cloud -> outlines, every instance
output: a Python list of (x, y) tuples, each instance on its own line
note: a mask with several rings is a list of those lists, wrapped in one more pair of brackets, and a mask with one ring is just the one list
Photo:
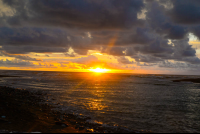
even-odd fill
[(98, 62), (99, 61), (98, 58), (93, 55), (90, 55), (86, 57), (82, 57), (74, 59), (69, 60), (69, 61), (81, 64), (88, 64), (92, 62)]
[(144, 54), (151, 54), (160, 53), (164, 54), (162, 53), (166, 53), (170, 54), (173, 53), (173, 49), (171, 45), (167, 43), (169, 42), (166, 40), (155, 40), (154, 42), (150, 43), (148, 44), (150, 45), (142, 46), (138, 46), (134, 47), (135, 51), (138, 51)]
[(56, 52), (60, 53), (63, 52), (63, 53), (67, 51), (66, 48), (60, 47), (46, 47), (32, 46), (34, 45), (28, 46), (29, 45), (25, 46), (27, 45), (21, 46), (14, 46), (4, 45), (6, 46), (2, 46), (2, 50), (4, 50), (8, 53), (13, 54), (26, 54), (31, 52), (44, 53), (50, 53), (55, 52), (56, 54)]
[(133, 58), (137, 61), (135, 62), (144, 62), (151, 63), (155, 63), (159, 61), (163, 61), (162, 60), (161, 58), (150, 55), (144, 54), (138, 54), (130, 57)]
[(148, 3), (147, 8), (148, 12), (146, 12), (146, 14), (147, 22), (150, 28), (157, 33), (162, 35), (164, 38), (169, 39), (182, 39), (186, 36), (188, 31), (187, 32), (187, 27), (182, 26), (180, 25), (174, 24), (166, 14), (167, 10), (166, 9), (163, 5), (158, 2), (154, 1), (155, 2)]
[[(153, 0), (149, 1), (145, 0), (127, 0), (123, 1), (119, 0), (49, 0), (42, 0), (38, 1), (32, 0), (1, 0), (0, 3), (5, 6), (0, 12), (0, 41), (1, 51), (5, 52), (4, 55), (17, 58), (19, 59), (36, 61), (38, 60), (27, 55), (32, 52), (41, 53), (62, 53), (67, 57), (75, 57), (79, 55), (86, 56), (84, 57), (72, 60), (69, 62), (88, 65), (95, 62), (96, 63), (103, 64), (104, 63), (94, 56), (87, 56), (89, 50), (96, 50), (100, 52), (115, 56), (119, 63), (128, 64), (133, 63), (123, 56), (129, 56), (135, 60), (140, 65), (148, 66), (158, 64), (170, 60), (182, 62), (189, 65), (192, 64), (200, 64), (200, 59), (196, 56), (197, 52), (189, 43), (188, 35), (192, 33), (200, 39), (200, 2), (197, 0)], [(65, 66), (63, 63), (61, 66)]]
[(174, 22), (180, 24), (188, 25), (195, 24), (199, 24), (200, 22), (200, 13), (199, 15), (200, 10), (199, 8), (200, 6), (200, 2), (197, 0), (172, 0), (170, 1), (173, 5), (173, 8), (167, 12), (167, 13)]
[(163, 61), (159, 63), (159, 67), (169, 68), (184, 69), (195, 69), (195, 67), (198, 71), (199, 69), (200, 65), (194, 64), (189, 64), (184, 62), (176, 61), (178, 62), (173, 62), (166, 60), (167, 61)]
[(133, 61), (129, 61), (126, 57), (122, 56), (117, 59), (119, 63), (126, 64), (133, 64), (134, 62)]
[(40, 1), (28, 0), (30, 1), (22, 0), (3, 0), (3, 2), (16, 10), (16, 14), (14, 16), (7, 19), (7, 24), (13, 26), (30, 25), (34, 25), (59, 27), (64, 27), (77, 28), (75, 27), (86, 29), (119, 29), (130, 28), (136, 25), (142, 25), (142, 20), (137, 20), (137, 13), (141, 11), (142, 7), (144, 6), (143, 1), (139, 0), (127, 0), (122, 2), (119, 0), (111, 0), (107, 1), (103, 0), (96, 1), (92, 0), (76, 0), (78, 1), (70, 0), (44, 0)]
[(32, 58), (28, 56), (24, 55), (16, 55), (7, 53), (3, 51), (0, 51), (0, 54), (8, 57), (14, 57), (18, 59), (32, 61), (43, 61), (40, 59)]
[[(36, 45), (41, 46), (39, 45), (53, 47), (55, 46), (52, 44), (56, 44), (57, 47), (62, 47), (66, 46), (66, 45), (69, 41), (66, 39), (67, 33), (57, 29), (50, 30), (52, 29), (33, 28), (27, 28), (11, 29), (7, 29), (4, 31), (3, 27), (2, 29), (1, 28), (2, 32), (3, 32), (11, 30), (12, 34), (8, 34), (5, 36), (12, 40), (6, 40), (5, 38), (5, 43), (12, 44), (24, 45), (31, 44), (35, 44), (33, 45), (38, 46)], [(44, 43), (41, 43), (42, 42)]]
[(10, 60), (6, 59), (4, 62), (4, 60), (0, 60), (0, 66), (6, 67), (4, 66), (9, 67), (34, 67), (35, 66), (32, 62), (15, 59), (16, 60)]

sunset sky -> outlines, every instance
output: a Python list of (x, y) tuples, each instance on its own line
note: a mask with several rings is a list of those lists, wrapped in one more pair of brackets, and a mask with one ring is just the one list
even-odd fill
[(198, 40), (200, 37), (200, 0), (0, 0), (0, 69), (21, 70), (61, 71), (89, 71), (96, 68), (107, 69), (111, 72), (130, 73), (170, 74), (196, 74), (200, 75), (200, 41)]

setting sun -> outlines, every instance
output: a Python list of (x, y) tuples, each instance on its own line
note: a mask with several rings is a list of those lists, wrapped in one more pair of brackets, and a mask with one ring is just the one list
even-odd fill
[(103, 73), (109, 71), (109, 69), (105, 69), (98, 68), (94, 69), (90, 69), (90, 71), (99, 73)]

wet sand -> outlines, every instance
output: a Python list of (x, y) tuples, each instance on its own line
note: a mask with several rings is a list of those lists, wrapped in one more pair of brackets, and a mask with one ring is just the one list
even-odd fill
[(9, 132), (31, 132), (52, 133), (86, 133), (86, 129), (79, 127), (76, 127), (75, 123), (74, 125), (65, 120), (61, 120), (57, 117), (59, 117), (59, 113), (53, 112), (48, 104), (41, 104), (40, 102), (44, 101), (42, 98), (43, 94), (41, 93), (32, 93), (23, 89), (17, 89), (6, 87), (0, 87), (0, 133)]

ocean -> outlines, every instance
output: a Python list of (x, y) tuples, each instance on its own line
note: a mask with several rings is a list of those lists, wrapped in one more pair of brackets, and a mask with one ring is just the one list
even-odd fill
[(9, 86), (9, 87), (25, 89), (33, 92), (36, 91), (40, 91), (45, 93), (46, 103), (54, 106), (54, 110), (65, 113), (72, 114), (81, 118), (88, 118), (87, 122), (99, 124), (105, 127), (112, 128), (123, 128), (128, 131), (140, 132), (144, 131), (160, 133), (165, 132), (169, 133), (174, 132), (190, 132), (188, 133), (200, 132), (200, 83), (186, 82), (173, 82), (173, 80), (188, 78), (200, 78), (200, 76), (194, 75), (172, 75), (150, 74), (129, 74), (95, 73), (61, 72), (31, 71), (15, 71), (1, 70), (0, 75), (7, 75), (12, 77), (0, 77), (0, 86)]

